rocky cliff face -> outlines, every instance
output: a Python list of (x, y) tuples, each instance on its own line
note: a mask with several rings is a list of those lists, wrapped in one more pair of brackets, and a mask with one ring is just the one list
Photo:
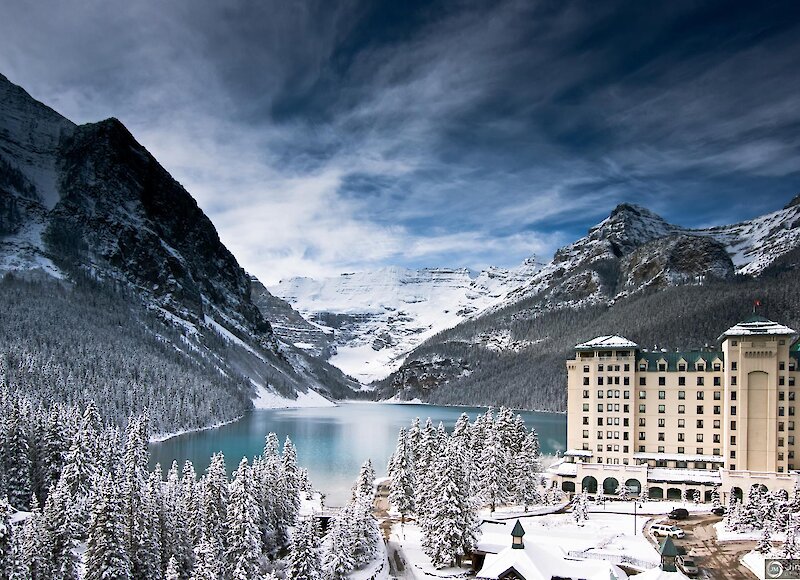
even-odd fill
[[(329, 393), (345, 391), (355, 384), (333, 369), (309, 360), (309, 355), (279, 341), (264, 314), (252, 300), (250, 278), (220, 240), (215, 228), (194, 200), (116, 118), (78, 127), (29, 96), (25, 91), (0, 76), (0, 271), (41, 272), (67, 280), (83, 276), (133, 290), (140, 301), (188, 331), (188, 340), (198, 340), (194, 355), (217, 360), (221, 372), (247, 375), (259, 389), (275, 389), (288, 398), (310, 386)], [(215, 340), (202, 340), (209, 333), (216, 335)]]

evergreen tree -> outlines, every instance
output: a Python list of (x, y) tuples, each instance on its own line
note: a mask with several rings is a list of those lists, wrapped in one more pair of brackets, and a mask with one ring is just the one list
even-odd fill
[(70, 509), (70, 496), (66, 481), (62, 478), (58, 482), (47, 498), (43, 514), (43, 524), (48, 542), (50, 566), (54, 580), (70, 580), (77, 577), (77, 559), (73, 551), (77, 546), (78, 529), (72, 518), (73, 513)]
[(319, 580), (322, 576), (322, 571), (317, 542), (314, 532), (313, 522), (309, 519), (304, 519), (298, 523), (292, 541), (289, 567), (287, 573), (287, 580)]
[(287, 435), (283, 448), (282, 459), (282, 465), (284, 485), (284, 491), (288, 505), (289, 511), (288, 516), (290, 525), (293, 524), (300, 506), (300, 495), (297, 459), (295, 447)]
[(711, 498), (712, 500), (712, 506), (714, 509), (722, 507), (720, 495), (719, 490), (720, 485), (715, 485), (712, 490)]
[(258, 572), (261, 553), (260, 534), (256, 524), (256, 513), (257, 507), (253, 493), (252, 482), (250, 478), (251, 472), (246, 458), (243, 458), (233, 476), (229, 491), (229, 501), (227, 513), (227, 523), (228, 545), (225, 556), (228, 575), (232, 580), (244, 580), (258, 576)]
[(629, 500), (630, 493), (630, 489), (627, 485), (623, 484), (619, 484), (615, 491), (616, 494), (620, 500), (625, 501)]
[(640, 501), (645, 502), (649, 501), (650, 500), (649, 493), (649, 487), (647, 481), (645, 480), (641, 487), (640, 493), (639, 496)]
[(353, 527), (351, 505), (341, 510), (338, 517), (334, 520), (327, 537), (328, 543), (328, 549), (324, 559), (324, 576), (330, 580), (342, 580), (356, 567), (353, 552), (356, 531)]
[(222, 563), (219, 559), (219, 549), (211, 542), (205, 539), (194, 548), (194, 557), (195, 563), (192, 574), (191, 580), (217, 580), (223, 577), (223, 570)]
[(32, 485), (32, 471), (31, 452), (29, 448), (29, 437), (20, 407), (16, 406), (3, 423), (4, 427), (0, 435), (0, 465), (3, 471), (3, 486), (11, 505), (18, 509), (23, 510), (28, 508), (33, 490)]
[(800, 547), (797, 542), (797, 533), (798, 521), (796, 515), (789, 515), (788, 522), (786, 528), (784, 545), (780, 554), (780, 558), (797, 559), (800, 555)]
[(755, 548), (756, 551), (764, 555), (768, 554), (772, 551), (771, 534), (771, 530), (769, 525), (765, 525), (762, 530), (762, 533), (758, 542)]
[(506, 450), (502, 445), (501, 438), (493, 428), (488, 433), (488, 437), (481, 458), (481, 469), (478, 475), (481, 491), (481, 498), (484, 503), (490, 506), (490, 511), (494, 512), (497, 506), (506, 502), (509, 497), (508, 491), (509, 487), (508, 472), (509, 458)]
[(7, 580), (11, 577), (13, 569), (12, 553), (13, 547), (12, 528), (10, 518), (12, 510), (7, 498), (3, 495), (0, 499), (0, 580)]
[(97, 488), (91, 511), (87, 549), (85, 558), (86, 566), (85, 580), (107, 580), (111, 578), (122, 580), (132, 579), (130, 559), (125, 549), (124, 536), (124, 520), (122, 505), (116, 485), (108, 475), (103, 475), (96, 482)]
[(401, 523), (404, 523), (407, 516), (415, 511), (415, 503), (414, 490), (416, 486), (412, 454), (409, 448), (409, 442), (405, 429), (401, 429), (398, 436), (397, 445), (388, 467), (388, 475), (390, 479), (389, 502), (401, 513)]

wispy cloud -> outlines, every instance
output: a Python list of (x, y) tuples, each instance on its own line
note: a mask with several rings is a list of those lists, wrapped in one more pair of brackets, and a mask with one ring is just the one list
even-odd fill
[(293, 275), (322, 275), (383, 265), (514, 265), (530, 254), (547, 256), (625, 200), (647, 205), (679, 224), (696, 225), (740, 219), (779, 207), (797, 190), (800, 179), (800, 78), (795, 74), (800, 53), (798, 6), (786, 1), (755, 8), (750, 3), (715, 1), (651, 5), (623, 2), (534, 2), (519, 0), (402, 3), (246, 1), (109, 2), (89, 0), (78, 5), (53, 1), (5, 4), (0, 22), (0, 71), (78, 123), (117, 115), (198, 200), (242, 265), (269, 283)]

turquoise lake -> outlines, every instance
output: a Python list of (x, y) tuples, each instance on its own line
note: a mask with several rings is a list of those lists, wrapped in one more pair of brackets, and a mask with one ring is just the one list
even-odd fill
[[(430, 416), (436, 426), (441, 421), (450, 432), (461, 413), (467, 413), (472, 420), (478, 414), (485, 412), (484, 408), (368, 403), (343, 403), (336, 407), (265, 410), (256, 410), (234, 423), (214, 429), (185, 434), (150, 445), (151, 467), (159, 462), (166, 471), (175, 459), (181, 467), (187, 459), (191, 460), (199, 474), (205, 470), (213, 453), (224, 452), (228, 471), (234, 469), (243, 456), (251, 459), (262, 452), (265, 435), (274, 431), (282, 441), (289, 436), (297, 448), (299, 464), (308, 469), (313, 486), (326, 494), (326, 503), (335, 507), (343, 504), (363, 462), (370, 458), (378, 475), (384, 475), (389, 457), (394, 450), (399, 429), (408, 426), (416, 416), (423, 422)], [(566, 448), (566, 415), (562, 414), (520, 411), (527, 426), (537, 429), (543, 454), (551, 454)]]

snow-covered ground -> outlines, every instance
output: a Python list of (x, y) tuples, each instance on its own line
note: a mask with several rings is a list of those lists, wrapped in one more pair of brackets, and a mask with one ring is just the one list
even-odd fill
[[(725, 529), (725, 519), (715, 524), (714, 525), (715, 530), (718, 541), (758, 541), (762, 535), (762, 530), (756, 530), (748, 532), (743, 532), (729, 531)], [(785, 538), (785, 533), (776, 531), (771, 534), (771, 538), (773, 542), (784, 542)]]
[(336, 404), (313, 390), (309, 388), (306, 393), (298, 391), (296, 399), (290, 399), (282, 396), (268, 389), (262, 385), (258, 385), (254, 383), (257, 389), (256, 396), (253, 400), (254, 408), (259, 409), (297, 408), (304, 407), (334, 407)]
[(191, 429), (187, 429), (164, 433), (159, 433), (151, 435), (149, 439), (150, 443), (162, 442), (174, 437), (176, 437), (184, 434), (218, 428), (238, 421), (242, 417), (238, 417), (227, 421), (219, 422), (207, 427), (202, 427)]

